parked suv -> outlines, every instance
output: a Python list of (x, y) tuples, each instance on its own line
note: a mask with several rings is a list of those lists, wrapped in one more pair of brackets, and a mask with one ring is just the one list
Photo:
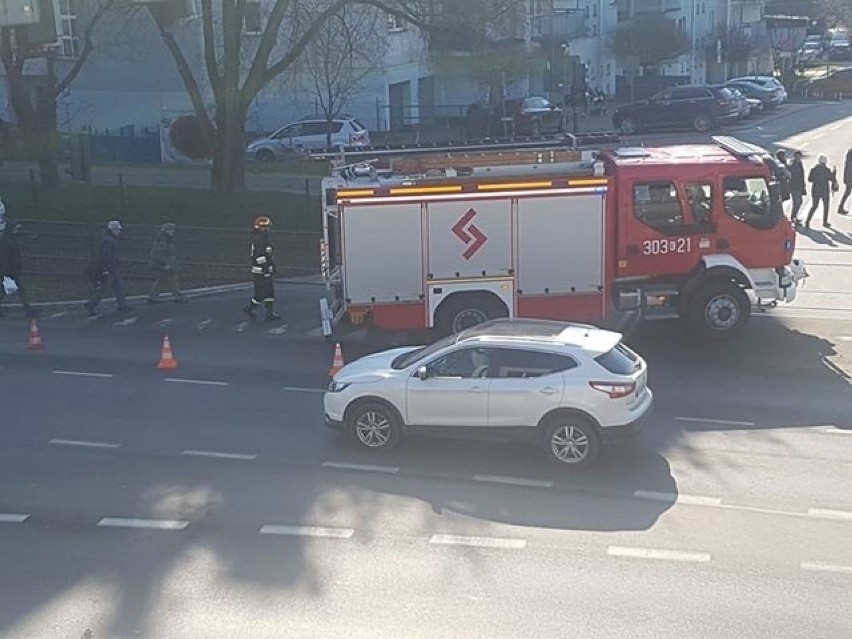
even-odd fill
[(727, 88), (703, 85), (686, 85), (669, 88), (644, 100), (618, 108), (613, 115), (613, 126), (628, 136), (644, 129), (672, 127), (690, 127), (702, 133), (718, 124), (738, 118), (739, 109), (734, 97)]
[(357, 447), (374, 450), (391, 449), (406, 432), (442, 435), (521, 439), (538, 443), (553, 462), (564, 467), (583, 467), (592, 463), (604, 444), (620, 442), (632, 435), (652, 405), (653, 395), (647, 384), (647, 367), (643, 359), (622, 343), (620, 334), (590, 326), (551, 321), (505, 319), (488, 321), (422, 348), (399, 348), (364, 357), (344, 367), (334, 377), (324, 397), (326, 425), (345, 430)]
[[(246, 148), (246, 159), (270, 162), (287, 158), (299, 153), (328, 147), (328, 135), (329, 123), (323, 118), (311, 117), (286, 125), (268, 136), (254, 140)], [(331, 142), (330, 147), (335, 148), (354, 146), (366, 146), (370, 144), (369, 132), (360, 121), (352, 117), (340, 117), (331, 121)]]

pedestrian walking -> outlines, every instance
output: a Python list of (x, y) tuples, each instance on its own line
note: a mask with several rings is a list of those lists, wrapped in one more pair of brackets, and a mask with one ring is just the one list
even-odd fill
[(806, 228), (810, 228), (810, 224), (813, 216), (819, 204), (822, 203), (823, 209), (823, 226), (827, 228), (831, 228), (828, 218), (829, 212), (831, 192), (839, 190), (836, 177), (836, 172), (827, 166), (827, 157), (821, 154), (818, 159), (818, 164), (812, 168), (809, 173), (808, 180), (811, 184), (811, 191), (812, 205), (806, 220)]
[(112, 220), (108, 222), (106, 230), (100, 242), (96, 253), (87, 268), (85, 274), (94, 286), (94, 290), (90, 299), (83, 305), (90, 316), (97, 315), (96, 310), (102, 300), (110, 290), (114, 293), (117, 310), (122, 313), (130, 310), (127, 304), (120, 272), (119, 249), (119, 242), (122, 226), (118, 220)]
[[(4, 213), (0, 220), (0, 305), (6, 296), (17, 294), (22, 304), (27, 317), (35, 317), (35, 312), (29, 301), (25, 287), (21, 280), (21, 255), (18, 237), (20, 230), (20, 225), (11, 225), (6, 218)], [(0, 316), (4, 315), (0, 307)]]
[(147, 301), (153, 305), (161, 302), (160, 297), (161, 291), (171, 292), (174, 303), (186, 303), (187, 299), (180, 290), (177, 272), (177, 252), (174, 238), (177, 228), (175, 223), (170, 222), (163, 224), (152, 246), (149, 265), (156, 277)]
[(844, 165), (843, 178), (845, 188), (839, 204), (838, 213), (844, 215), (848, 215), (848, 211), (844, 209), (846, 202), (852, 192), (852, 147), (846, 153)]
[(805, 172), (803, 162), (803, 153), (798, 150), (794, 152), (793, 159), (789, 166), (790, 176), (790, 191), (792, 200), (791, 219), (794, 225), (800, 226), (801, 222), (798, 217), (799, 212), (801, 208), (806, 190)]
[(777, 175), (782, 203), (791, 199), (791, 173), (789, 169), (789, 162), (787, 156), (786, 150), (780, 148), (776, 153), (776, 157), (778, 169)]
[(266, 216), (259, 216), (254, 220), (253, 229), (250, 236), (251, 270), (254, 288), (252, 297), (243, 311), (252, 318), (256, 318), (256, 308), (262, 304), (266, 308), (266, 321), (269, 322), (282, 319), (280, 315), (276, 314), (274, 309), (275, 299), (273, 276), (275, 272), (275, 266), (273, 256), (273, 247), (271, 243), (270, 233), (272, 225), (270, 218)]

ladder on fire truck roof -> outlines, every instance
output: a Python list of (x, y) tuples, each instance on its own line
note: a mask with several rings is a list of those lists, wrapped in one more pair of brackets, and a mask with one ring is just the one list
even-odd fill
[(551, 172), (558, 169), (574, 172), (593, 173), (596, 153), (605, 147), (616, 147), (621, 138), (610, 132), (534, 138), (522, 138), (483, 140), (459, 143), (433, 143), (406, 145), (389, 145), (377, 147), (361, 147), (351, 152), (348, 148), (333, 152), (329, 150), (310, 156), (318, 160), (331, 160), (333, 172), (349, 178), (398, 175), (431, 177), (468, 176), (487, 174), (493, 176)]

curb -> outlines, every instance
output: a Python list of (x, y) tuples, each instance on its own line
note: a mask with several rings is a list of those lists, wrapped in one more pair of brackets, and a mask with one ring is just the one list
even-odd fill
[[(196, 299), (245, 290), (250, 290), (252, 285), (250, 282), (239, 283), (183, 290), (185, 297), (192, 299)], [(32, 304), (33, 308), (44, 310), (62, 310), (81, 307), (87, 300), (66, 300), (51, 302), (36, 302)], [(276, 278), (275, 283), (280, 284), (307, 286), (324, 286), (322, 281), (311, 281), (307, 278), (299, 279), (280, 279)], [(138, 303), (143, 302), (147, 299), (147, 295), (136, 295), (125, 298), (128, 303)], [(23, 309), (22, 303), (4, 305), (5, 308), (14, 309)], [(114, 301), (114, 297), (104, 297), (103, 302)]]
[[(755, 128), (759, 126), (785, 118), (794, 116), (808, 109), (823, 104), (820, 102), (788, 102), (780, 108), (779, 112), (755, 120), (748, 126), (737, 127), (736, 131), (747, 130)], [(794, 105), (800, 107), (792, 110), (789, 107)]]

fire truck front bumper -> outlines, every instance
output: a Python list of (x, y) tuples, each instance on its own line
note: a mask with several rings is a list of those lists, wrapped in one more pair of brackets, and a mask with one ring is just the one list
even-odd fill
[(799, 286), (809, 275), (803, 261), (798, 259), (793, 259), (791, 264), (784, 267), (779, 274), (779, 300), (788, 303), (793, 302), (796, 298)]

